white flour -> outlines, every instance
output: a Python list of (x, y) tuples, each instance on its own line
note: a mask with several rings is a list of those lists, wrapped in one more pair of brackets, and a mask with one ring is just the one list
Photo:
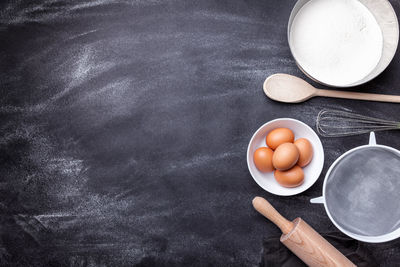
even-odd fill
[(304, 70), (309, 74), (318, 80), (325, 83), (338, 86), (345, 86), (350, 85), (365, 78), (377, 65), (381, 57), (383, 45), (383, 38), (381, 30), (377, 22), (371, 12), (362, 4), (357, 0), (312, 0), (302, 7), (294, 19), (290, 33), (290, 41), (293, 53), (296, 59)]

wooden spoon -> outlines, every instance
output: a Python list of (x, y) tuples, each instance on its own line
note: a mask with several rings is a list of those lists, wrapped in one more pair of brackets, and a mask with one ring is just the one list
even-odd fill
[(268, 77), (265, 81), (263, 86), (264, 92), (268, 97), (276, 101), (288, 103), (298, 103), (303, 102), (315, 96), (323, 96), (327, 97), (351, 99), (373, 101), (387, 102), (400, 103), (400, 96), (379, 94), (363, 93), (343, 91), (318, 89), (314, 87), (302, 79), (288, 74), (275, 74)]

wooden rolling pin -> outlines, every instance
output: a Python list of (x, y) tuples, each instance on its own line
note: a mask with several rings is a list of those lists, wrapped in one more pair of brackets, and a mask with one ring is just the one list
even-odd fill
[(289, 221), (276, 211), (274, 207), (266, 200), (260, 197), (255, 197), (253, 200), (253, 205), (256, 210), (271, 221), (280, 228), (283, 234), (279, 240), (305, 263), (309, 266), (335, 266), (339, 267), (356, 266), (339, 251), (320, 235), (310, 226), (300, 218), (296, 218), (293, 222)]

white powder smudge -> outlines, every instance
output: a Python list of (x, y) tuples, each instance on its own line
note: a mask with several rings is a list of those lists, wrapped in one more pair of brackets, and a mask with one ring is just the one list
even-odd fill
[(69, 82), (68, 86), (62, 91), (55, 95), (47, 101), (46, 105), (55, 101), (63, 97), (68, 94), (71, 90), (75, 88), (88, 79), (98, 76), (107, 71), (111, 69), (115, 65), (111, 62), (99, 62), (96, 58), (95, 49), (92, 48), (93, 43), (92, 45), (87, 45), (82, 48), (77, 55), (74, 55), (69, 62), (65, 62), (68, 67), (72, 62), (72, 68), (71, 72), (66, 72), (70, 75), (66, 78), (70, 81)]
[(241, 156), (243, 152), (225, 152), (215, 155), (200, 155), (192, 157), (191, 159), (185, 162), (178, 165), (178, 164), (171, 163), (170, 167), (172, 171), (173, 170), (177, 168), (182, 169), (191, 168), (203, 166), (217, 160), (225, 159), (225, 158)]
[[(0, 22), (7, 25), (12, 24), (20, 24), (30, 22), (35, 22), (50, 21), (48, 20), (67, 18), (76, 12), (85, 9), (99, 7), (107, 5), (111, 5), (124, 4), (128, 6), (142, 5), (149, 6), (162, 2), (158, 0), (146, 0), (148, 1), (140, 0), (133, 1), (127, 0), (123, 1), (105, 0), (99, 0), (87, 1), (87, 3), (72, 3), (74, 1), (66, 2), (64, 7), (52, 7), (52, 5), (61, 1), (57, 0), (48, 0), (41, 3), (36, 3), (25, 8), (21, 8), (21, 0), (16, 0), (5, 6), (0, 12)], [(38, 12), (42, 13), (40, 16), (32, 15)]]
[(85, 36), (89, 35), (93, 33), (98, 32), (98, 29), (93, 29), (95, 30), (92, 30), (80, 33), (69, 37), (68, 40), (72, 40)]

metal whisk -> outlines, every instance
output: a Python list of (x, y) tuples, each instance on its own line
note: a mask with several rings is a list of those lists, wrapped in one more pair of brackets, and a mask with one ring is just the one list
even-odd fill
[(348, 111), (340, 110), (322, 109), (319, 113), (316, 121), (316, 125), (317, 131), (321, 136), (328, 137), (336, 137), (356, 135), (361, 134), (368, 133), (372, 131), (376, 131), (391, 130), (400, 129), (400, 122), (396, 121), (389, 121), (381, 119), (366, 116), (354, 113)]

